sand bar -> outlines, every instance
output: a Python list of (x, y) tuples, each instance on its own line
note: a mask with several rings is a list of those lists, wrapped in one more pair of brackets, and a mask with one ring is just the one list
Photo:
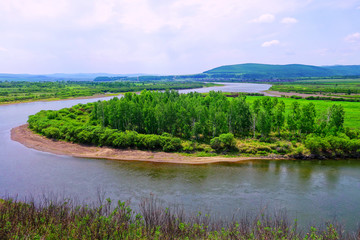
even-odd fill
[(65, 155), (84, 158), (90, 158), (105, 159), (127, 161), (142, 161), (162, 163), (189, 164), (203, 164), (224, 162), (233, 163), (252, 160), (261, 160), (259, 159), (267, 160), (274, 159), (274, 157), (224, 157), (220, 156), (210, 157), (194, 157), (186, 156), (176, 153), (159, 152), (135, 150), (124, 150), (107, 147), (102, 147), (90, 146), (62, 141), (53, 140), (34, 133), (28, 128), (28, 124), (27, 124), (11, 129), (11, 139), (20, 143), (29, 148), (60, 155)]

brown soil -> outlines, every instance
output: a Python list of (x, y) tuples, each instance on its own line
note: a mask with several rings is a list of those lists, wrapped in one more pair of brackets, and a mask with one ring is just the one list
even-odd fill
[(266, 159), (275, 159), (272, 157), (231, 157), (233, 158), (219, 156), (213, 157), (192, 157), (186, 156), (176, 153), (155, 152), (135, 150), (122, 150), (106, 147), (99, 147), (77, 144), (49, 139), (43, 136), (36, 134), (29, 129), (27, 124), (11, 129), (11, 139), (21, 143), (27, 147), (41, 151), (55, 153), (53, 154), (66, 155), (84, 158), (92, 158), (131, 161), (142, 161), (164, 163), (189, 164), (202, 164), (223, 162), (227, 162), (231, 163), (251, 160)]
[(337, 96), (330, 96), (322, 94), (307, 94), (292, 92), (287, 92), (271, 91), (267, 90), (262, 92), (265, 96), (269, 96), (276, 97), (287, 96), (289, 97), (294, 95), (299, 96), (304, 98), (312, 96), (313, 97), (326, 97), (337, 98), (341, 98)]

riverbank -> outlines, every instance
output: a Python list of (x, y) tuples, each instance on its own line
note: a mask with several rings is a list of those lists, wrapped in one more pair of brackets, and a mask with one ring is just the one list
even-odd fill
[(0, 226), (5, 226), (0, 229), (0, 239), (7, 239), (30, 239), (220, 239), (244, 239), (326, 239), (330, 240), (347, 239), (358, 239), (359, 231), (344, 231), (342, 225), (325, 221), (324, 227), (319, 224), (299, 227), (297, 221), (290, 218), (285, 211), (265, 211), (260, 207), (258, 212), (252, 212), (246, 209), (242, 215), (237, 214), (239, 209), (235, 210), (232, 215), (225, 219), (216, 214), (202, 216), (201, 212), (185, 213), (182, 207), (175, 205), (168, 207), (153, 197), (142, 199), (137, 210), (133, 210), (132, 206), (127, 202), (116, 201), (112, 202), (109, 198), (105, 200), (99, 196), (99, 203), (90, 205), (83, 204), (77, 204), (76, 200), (70, 198), (62, 199), (52, 199), (43, 195), (39, 203), (32, 201), (21, 201), (11, 198), (0, 199)]
[(45, 152), (48, 152), (60, 155), (65, 155), (83, 158), (89, 158), (104, 159), (126, 161), (141, 161), (161, 163), (188, 164), (200, 164), (219, 163), (223, 162), (229, 163), (233, 163), (245, 161), (262, 159), (263, 160), (287, 159), (283, 157), (227, 157), (220, 156), (210, 157), (196, 157), (184, 156), (178, 153), (157, 152), (136, 150), (123, 150), (106, 147), (100, 147), (77, 144), (61, 141), (53, 140), (34, 133), (28, 128), (28, 124), (27, 124), (11, 129), (11, 139), (20, 143), (30, 148)]
[(345, 98), (342, 96), (331, 95), (319, 94), (309, 94), (293, 92), (284, 92), (267, 90), (260, 92), (264, 94), (264, 96), (277, 97), (287, 97), (296, 96), (304, 98), (311, 97), (323, 97), (340, 98)]
[(123, 95), (125, 93), (111, 93), (109, 94), (97, 94), (90, 96), (73, 97), (69, 98), (57, 98), (39, 99), (33, 99), (26, 101), (5, 102), (0, 102), (0, 105), (12, 105), (25, 103), (38, 102), (45, 102), (62, 101), (73, 100), (88, 99), (101, 98), (115, 96)]

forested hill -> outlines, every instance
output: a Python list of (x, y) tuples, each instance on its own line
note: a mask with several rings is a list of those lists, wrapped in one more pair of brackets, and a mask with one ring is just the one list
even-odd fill
[(347, 65), (325, 66), (317, 66), (296, 64), (282, 65), (258, 64), (252, 63), (243, 64), (229, 65), (219, 67), (203, 72), (211, 75), (219, 76), (229, 74), (234, 74), (238, 75), (243, 76), (244, 79), (252, 79), (291, 78), (314, 77), (322, 77), (345, 76), (349, 76), (360, 75), (360, 65)]
[(30, 74), (14, 74), (0, 73), (0, 82), (3, 81), (19, 81), (38, 82), (42, 82), (49, 81), (47, 82), (64, 81), (91, 81), (100, 76), (111, 77), (136, 77), (144, 74), (120, 74), (98, 73), (79, 73), (69, 74), (65, 73), (43, 74), (36, 74), (38, 75)]

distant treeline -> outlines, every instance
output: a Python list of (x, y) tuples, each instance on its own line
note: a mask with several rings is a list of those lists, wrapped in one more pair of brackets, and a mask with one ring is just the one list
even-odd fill
[[(290, 77), (273, 75), (269, 74), (253, 73), (200, 73), (202, 74), (184, 75), (164, 75), (154, 76), (148, 75), (136, 77), (126, 77), (122, 76), (116, 77), (101, 76), (94, 79), (95, 82), (100, 82), (123, 81), (172, 81), (176, 80), (197, 81), (203, 81), (212, 82), (216, 81), (223, 82), (294, 82), (298, 80), (312, 80), (319, 79), (319, 77), (305, 77), (300, 74), (297, 76)], [(325, 77), (322, 79), (349, 79), (360, 78), (359, 74), (352, 76), (339, 76)]]
[(62, 99), (75, 97), (92, 96), (98, 94), (130, 92), (137, 92), (145, 89), (152, 90), (181, 89), (200, 88), (208, 84), (198, 82), (182, 81), (160, 82), (104, 82), (82, 81), (84, 82), (76, 81), (63, 81), (61, 82), (0, 82), (0, 102), (6, 102), (23, 101), (47, 99), (53, 98)]
[(149, 75), (136, 77), (126, 77), (122, 76), (116, 77), (100, 76), (95, 78), (94, 81), (97, 82), (125, 81), (172, 81), (176, 80), (197, 81), (205, 81), (212, 82), (216, 81), (225, 82), (285, 82), (294, 81), (297, 79), (285, 78), (277, 78), (272, 76), (261, 74), (242, 74), (220, 73), (211, 74), (207, 73), (200, 73), (202, 74), (184, 75), (177, 75), (153, 76)]
[(188, 80), (211, 81), (233, 81), (242, 82), (246, 81), (265, 82), (284, 82), (293, 81), (297, 79), (307, 79), (320, 78), (324, 77), (329, 79), (336, 78), (346, 78), (360, 76), (360, 65), (346, 66), (316, 66), (297, 64), (280, 65), (262, 64), (246, 63), (248, 64), (241, 64), (222, 66), (197, 74), (187, 75), (150, 76), (128, 77), (99, 77), (94, 80), (97, 81), (110, 81), (119, 80), (130, 81), (137, 80), (146, 81), (169, 80), (179, 79)]

